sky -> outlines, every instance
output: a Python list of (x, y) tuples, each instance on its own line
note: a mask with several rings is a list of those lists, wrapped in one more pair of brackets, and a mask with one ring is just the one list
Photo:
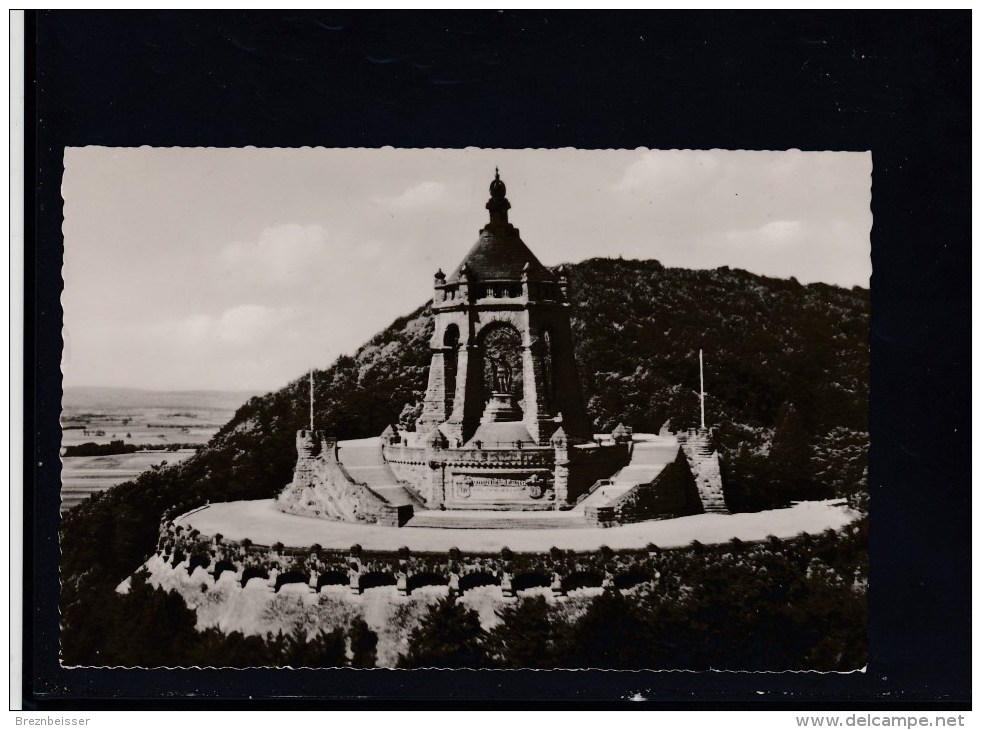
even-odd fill
[(113, 386), (168, 390), (217, 389), (263, 392), (279, 388), (312, 367), (323, 368), (431, 297), (435, 269), (451, 272), (475, 241), (487, 218), (488, 186), (498, 166), (511, 204), (510, 219), (533, 252), (548, 266), (602, 256), (659, 260), (668, 267), (713, 268), (725, 265), (775, 277), (867, 287), (870, 279), (871, 153), (782, 151), (534, 150), (257, 149), (119, 148), (66, 148), (64, 182), (64, 349), (62, 367), (65, 386)]

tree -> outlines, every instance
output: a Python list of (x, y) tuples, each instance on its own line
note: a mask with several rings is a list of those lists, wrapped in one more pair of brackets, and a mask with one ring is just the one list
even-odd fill
[(402, 668), (477, 668), (486, 666), (488, 662), (484, 646), (485, 633), (480, 624), (477, 613), (456, 603), (453, 593), (430, 606), (420, 623), (410, 634), (408, 653), (399, 656), (398, 666)]
[(336, 628), (329, 633), (321, 629), (312, 637), (308, 637), (304, 628), (300, 627), (291, 634), (285, 637), (283, 644), (282, 660), (279, 664), (294, 667), (311, 667), (318, 668), (347, 666), (344, 632), (342, 628)]
[(766, 457), (753, 453), (747, 443), (743, 442), (739, 446), (734, 456), (724, 456), (720, 461), (725, 503), (730, 512), (754, 512), (784, 506), (787, 502), (779, 489), (775, 489), (771, 478), (770, 463)]
[(787, 402), (781, 408), (778, 414), (772, 445), (769, 456), (769, 464), (771, 483), (775, 491), (784, 495), (789, 499), (812, 499), (819, 496), (814, 483), (811, 461), (811, 444), (800, 414), (792, 403)]
[(501, 622), (489, 632), (487, 642), (488, 651), (495, 665), (502, 668), (554, 668), (556, 664), (555, 650), (561, 624), (557, 623), (553, 611), (542, 595), (522, 599), (518, 604), (505, 606), (497, 612)]
[(354, 619), (348, 630), (348, 636), (350, 643), (352, 657), (350, 665), (355, 668), (374, 668), (377, 663), (377, 652), (378, 636), (361, 617)]
[(608, 590), (593, 600), (588, 609), (565, 635), (565, 639), (557, 649), (560, 660), (560, 666), (578, 668), (626, 669), (641, 669), (654, 667), (653, 645), (653, 624), (641, 614), (641, 610), (627, 601), (621, 593), (615, 590)]

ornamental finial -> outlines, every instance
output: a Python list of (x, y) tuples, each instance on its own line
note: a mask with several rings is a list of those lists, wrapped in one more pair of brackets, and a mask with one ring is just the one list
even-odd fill
[(510, 203), (506, 200), (506, 187), (504, 183), (500, 178), (499, 169), (495, 166), (495, 177), (490, 186), (490, 193), (491, 197), (486, 206), (490, 213), (490, 222), (493, 224), (503, 224), (508, 224), (507, 211), (510, 207)]

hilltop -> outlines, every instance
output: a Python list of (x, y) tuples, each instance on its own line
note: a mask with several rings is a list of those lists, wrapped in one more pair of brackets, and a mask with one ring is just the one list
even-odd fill
[[(771, 448), (812, 482), (839, 485), (831, 493), (844, 491), (862, 479), (867, 437), (869, 291), (767, 278), (736, 269), (692, 270), (666, 268), (656, 261), (594, 258), (568, 267), (577, 360), (589, 409), (598, 430), (608, 430), (620, 420), (639, 431), (656, 431), (668, 421), (673, 429), (694, 427), (698, 416), (698, 347), (706, 351), (707, 417), (719, 426), (716, 445), (728, 456), (728, 480), (742, 497), (769, 485), (759, 466)], [(307, 424), (307, 382), (304, 376), (271, 393), (248, 399), (202, 451), (184, 463), (140, 476), (136, 481), (120, 485), (73, 509), (63, 520), (63, 578), (68, 586), (79, 580), (117, 582), (136, 569), (154, 549), (159, 520), (166, 509), (186, 510), (207, 502), (274, 497), (290, 479), (295, 459), (294, 433)], [(318, 427), (348, 439), (379, 434), (388, 423), (410, 418), (425, 389), (433, 322), (428, 304), (393, 322), (352, 354), (315, 373)], [(850, 457), (844, 466), (835, 462), (846, 450)]]

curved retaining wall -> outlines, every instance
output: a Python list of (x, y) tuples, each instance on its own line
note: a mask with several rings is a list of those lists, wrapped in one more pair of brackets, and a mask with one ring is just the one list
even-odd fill
[(287, 584), (303, 583), (311, 593), (329, 585), (343, 585), (356, 595), (373, 586), (396, 585), (400, 595), (408, 595), (414, 588), (426, 585), (446, 585), (460, 593), (480, 585), (499, 584), (505, 597), (514, 597), (517, 590), (536, 586), (550, 588), (555, 595), (562, 596), (574, 588), (614, 586), (626, 588), (658, 578), (658, 550), (652, 546), (648, 550), (615, 552), (606, 548), (594, 553), (576, 553), (555, 548), (544, 554), (516, 554), (506, 549), (495, 555), (466, 555), (455, 549), (440, 553), (411, 553), (406, 549), (391, 553), (369, 553), (355, 546), (346, 551), (330, 551), (317, 546), (300, 549), (225, 540), (220, 534), (209, 539), (194, 530), (165, 521), (161, 526), (157, 554), (174, 569), (186, 568), (189, 574), (201, 566), (215, 582), (227, 571), (243, 586), (255, 577), (264, 581), (268, 589), (275, 592)]

